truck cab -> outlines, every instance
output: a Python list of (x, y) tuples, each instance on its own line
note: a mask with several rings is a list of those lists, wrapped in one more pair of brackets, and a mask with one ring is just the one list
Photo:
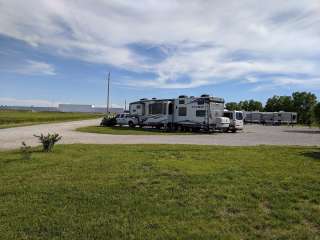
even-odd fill
[(130, 114), (126, 113), (120, 113), (122, 114), (117, 114), (116, 117), (117, 124), (121, 126), (124, 125), (128, 125), (130, 127), (135, 127), (137, 124), (137, 120), (136, 118), (131, 116)]
[(228, 131), (237, 132), (235, 131), (243, 130), (243, 121), (244, 117), (243, 116), (243, 112), (241, 111), (233, 111), (225, 110), (224, 113), (224, 117), (226, 117), (230, 119), (230, 127), (229, 125)]

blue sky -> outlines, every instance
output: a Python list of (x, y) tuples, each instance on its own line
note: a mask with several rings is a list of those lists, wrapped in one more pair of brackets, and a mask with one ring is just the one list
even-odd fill
[(183, 94), (196, 96), (205, 93), (224, 98), (228, 101), (236, 101), (253, 98), (265, 102), (267, 98), (273, 95), (289, 95), (294, 91), (313, 91), (320, 99), (320, 2), (316, 0), (297, 0), (285, 1), (271, 0), (266, 3), (256, 0), (173, 1), (169, 0), (157, 1), (117, 1), (113, 0), (75, 1), (48, 0), (23, 2), (16, 0), (7, 1), (0, 0), (0, 105), (27, 105), (54, 106), (60, 103), (76, 103), (102, 105), (106, 105), (106, 72), (111, 71), (111, 100), (113, 106), (123, 106), (125, 99), (129, 102), (144, 97), (170, 98)]

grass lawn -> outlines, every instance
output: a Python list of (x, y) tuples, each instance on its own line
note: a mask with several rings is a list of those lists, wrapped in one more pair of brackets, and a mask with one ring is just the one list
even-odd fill
[(4, 110), (0, 110), (0, 129), (3, 128), (22, 126), (37, 124), (41, 123), (58, 122), (77, 120), (89, 119), (101, 117), (104, 115), (100, 114), (78, 113), (73, 113), (51, 112), (38, 112), (26, 111)]
[(82, 132), (98, 133), (102, 134), (123, 135), (188, 135), (193, 134), (193, 135), (197, 134), (201, 134), (202, 133), (182, 132), (168, 132), (164, 130), (152, 128), (139, 128), (137, 127), (133, 128), (116, 126), (112, 127), (91, 126), (87, 126), (89, 127), (82, 127), (75, 130)]
[(18, 151), (10, 151), (0, 152), (0, 239), (171, 239), (320, 239), (320, 148), (288, 147), (227, 147), (178, 145), (57, 145), (53, 153), (43, 153), (35, 150), (30, 160), (22, 160)]

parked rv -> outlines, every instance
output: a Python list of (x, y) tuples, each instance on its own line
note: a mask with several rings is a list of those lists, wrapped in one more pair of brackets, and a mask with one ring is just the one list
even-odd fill
[(265, 124), (272, 125), (291, 124), (296, 124), (297, 122), (297, 113), (293, 112), (287, 112), (282, 111), (278, 112), (245, 112), (245, 123), (250, 123)]
[(198, 97), (189, 96), (182, 95), (175, 99), (140, 99), (140, 101), (130, 103), (129, 107), (130, 115), (137, 117), (139, 126), (149, 126), (161, 128), (198, 131), (203, 130), (207, 131), (218, 130), (224, 130), (229, 128), (230, 122), (229, 118), (223, 117), (224, 107), (224, 99), (210, 96), (205, 94)]
[(245, 112), (244, 115), (245, 118), (244, 119), (245, 123), (253, 123), (260, 124), (261, 122), (262, 117), (262, 113), (260, 112)]
[(242, 111), (233, 111), (225, 110), (224, 113), (224, 117), (226, 117), (230, 119), (230, 124), (228, 129), (226, 130), (228, 131), (237, 132), (235, 131), (243, 130), (244, 123), (243, 119), (244, 119)]

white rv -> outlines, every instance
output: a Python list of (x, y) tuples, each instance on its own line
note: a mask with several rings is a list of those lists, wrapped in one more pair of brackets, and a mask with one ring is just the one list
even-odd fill
[(226, 117), (230, 119), (230, 124), (228, 129), (226, 130), (230, 131), (235, 132), (239, 130), (243, 130), (244, 122), (243, 112), (241, 111), (233, 111), (225, 110), (224, 113), (224, 117)]
[(130, 103), (129, 108), (130, 115), (137, 117), (139, 126), (151, 126), (160, 128), (161, 127), (166, 127), (170, 125), (173, 121), (173, 99), (158, 99), (154, 98), (150, 100), (144, 98), (139, 101)]
[(279, 117), (282, 125), (283, 124), (296, 124), (297, 122), (297, 113), (295, 112), (287, 112), (281, 111), (279, 113)]
[(229, 128), (230, 122), (229, 118), (223, 117), (224, 107), (224, 99), (210, 96), (208, 95), (202, 95), (199, 97), (190, 97), (182, 95), (175, 99), (158, 99), (154, 98), (150, 100), (146, 99), (142, 99), (136, 102), (130, 103), (129, 107), (130, 115), (135, 116), (139, 119), (138, 125), (143, 126), (163, 127), (166, 128), (184, 130), (204, 130), (208, 131), (213, 130), (224, 130)]
[(244, 112), (245, 118), (246, 119), (244, 119), (246, 123), (261, 123), (262, 114), (263, 113), (254, 111), (252, 112)]
[(287, 124), (296, 124), (297, 122), (297, 113), (295, 112), (287, 112), (282, 111), (278, 112), (245, 112), (245, 122), (248, 123), (257, 123), (274, 125)]

